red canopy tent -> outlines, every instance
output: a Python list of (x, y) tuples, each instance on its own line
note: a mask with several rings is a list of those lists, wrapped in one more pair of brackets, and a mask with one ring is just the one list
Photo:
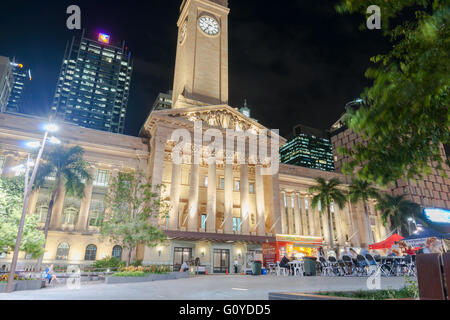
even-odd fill
[(396, 242), (400, 241), (404, 238), (397, 234), (393, 234), (388, 238), (381, 242), (370, 245), (369, 244), (369, 248), (370, 250), (381, 249), (388, 249), (392, 247), (395, 243)]

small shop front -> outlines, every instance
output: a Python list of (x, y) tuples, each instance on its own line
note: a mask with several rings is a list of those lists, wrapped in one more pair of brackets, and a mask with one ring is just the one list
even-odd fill
[(285, 256), (289, 258), (293, 256), (299, 259), (306, 256), (310, 256), (317, 257), (317, 249), (323, 245), (323, 238), (318, 237), (287, 235), (276, 235), (276, 241), (263, 243), (262, 250), (263, 248), (263, 262), (266, 267), (270, 264), (275, 264)]

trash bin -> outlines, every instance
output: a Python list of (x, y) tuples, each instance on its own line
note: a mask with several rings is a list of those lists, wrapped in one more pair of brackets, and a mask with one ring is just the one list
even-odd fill
[(261, 275), (262, 263), (259, 261), (254, 261), (252, 265), (252, 275)]
[(304, 257), (304, 271), (306, 276), (316, 276), (316, 262), (317, 258), (313, 257)]

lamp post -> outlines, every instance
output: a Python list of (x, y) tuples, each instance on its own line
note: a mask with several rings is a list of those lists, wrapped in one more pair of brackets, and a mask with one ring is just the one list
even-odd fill
[[(42, 156), (49, 132), (53, 132), (58, 130), (57, 125), (51, 124), (46, 125), (45, 130), (44, 136), (40, 145), (40, 149), (38, 153), (31, 177), (28, 183), (28, 177), (30, 165), (30, 160), (28, 155), (26, 174), (25, 181), (25, 187), (23, 204), (22, 213), (19, 225), (13, 257), (11, 262), (10, 271), (7, 284), (6, 291), (9, 293), (13, 291), (14, 278), (18, 259), (25, 221), (26, 215), (26, 211), (28, 207), (29, 199), (36, 175), (39, 165), (40, 160)], [(39, 146), (34, 142), (32, 143), (28, 143), (28, 146), (33, 147)], [(55, 138), (51, 138), (53, 143), (57, 143), (60, 141)]]

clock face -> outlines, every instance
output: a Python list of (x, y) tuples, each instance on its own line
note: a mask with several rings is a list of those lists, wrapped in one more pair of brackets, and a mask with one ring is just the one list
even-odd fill
[(187, 30), (187, 21), (185, 21), (182, 26), (181, 28), (180, 35), (180, 43), (184, 43), (183, 42), (186, 36)]
[(209, 35), (216, 35), (218, 34), (220, 29), (219, 24), (215, 19), (209, 16), (203, 16), (199, 18), (199, 22), (198, 22), (200, 29), (204, 32)]

